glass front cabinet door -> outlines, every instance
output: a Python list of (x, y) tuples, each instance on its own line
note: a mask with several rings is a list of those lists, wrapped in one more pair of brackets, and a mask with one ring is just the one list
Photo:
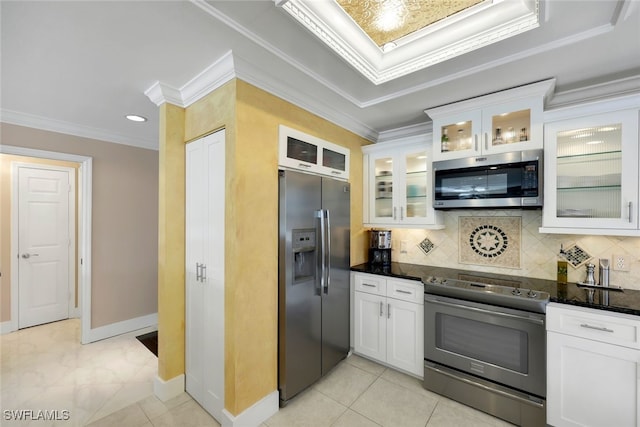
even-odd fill
[(349, 149), (280, 124), (279, 129), (279, 165), (284, 167), (306, 171), (347, 180), (349, 179), (349, 158), (350, 154)]
[(424, 111), (433, 119), (433, 160), (443, 160), (534, 149), (543, 148), (543, 110), (545, 97), (554, 86), (554, 80), (549, 80), (491, 94), (431, 109)]
[(548, 123), (545, 127), (545, 199), (543, 213), (543, 232), (547, 228), (565, 228), (567, 232), (581, 228), (588, 232), (595, 230), (638, 230), (638, 110), (628, 110)]
[(386, 143), (363, 147), (364, 156), (365, 201), (364, 208), (366, 225), (419, 225), (426, 226), (438, 224), (439, 215), (433, 209), (432, 191), (431, 150), (429, 144), (425, 141), (420, 144)]

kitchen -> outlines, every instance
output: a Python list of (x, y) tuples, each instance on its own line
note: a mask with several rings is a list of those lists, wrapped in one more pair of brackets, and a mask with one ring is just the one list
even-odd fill
[[(637, 319), (640, 293), (629, 277), (623, 247), (607, 242), (611, 237), (593, 237), (593, 221), (615, 217), (609, 213), (575, 214), (575, 207), (599, 208), (597, 198), (590, 192), (619, 191), (627, 182), (635, 195), (638, 179), (623, 180), (621, 148), (626, 145), (633, 159), (637, 158), (638, 110), (634, 108), (579, 118), (580, 144), (575, 143), (574, 119), (546, 124), (545, 155), (535, 136), (543, 132), (542, 122), (517, 122), (535, 137), (499, 144), (493, 154), (487, 143), (481, 156), (463, 153), (470, 144), (460, 143), (462, 155), (439, 143), (445, 137), (395, 141), (389, 150), (383, 143), (364, 148), (364, 222), (371, 228), (368, 262), (352, 267), (351, 343), (354, 353), (423, 379), (427, 389), (519, 425), (605, 425), (615, 419), (616, 426), (637, 424)], [(500, 99), (536, 89), (540, 99), (550, 93), (551, 80), (464, 101), (447, 109), (469, 113), (472, 104), (494, 112), (488, 134), (479, 137), (494, 142), (501, 136), (495, 123), (508, 123), (510, 112), (500, 104)], [(589, 171), (596, 176), (616, 172), (617, 185), (578, 185), (570, 190), (583, 192), (576, 205), (567, 204), (563, 192), (541, 183), (566, 180), (565, 175), (580, 181), (588, 180)], [(620, 220), (600, 233), (620, 236), (615, 241), (635, 244), (636, 229), (625, 227), (638, 221), (619, 197), (613, 207)], [(613, 379), (578, 380), (575, 372), (599, 370), (605, 365)], [(466, 123), (457, 116), (434, 119), (434, 126), (465, 128)], [(599, 395), (597, 410), (581, 403), (594, 398), (590, 390), (607, 389), (609, 398)], [(538, 98), (524, 116), (541, 117), (543, 102)], [(559, 228), (544, 218), (554, 216), (571, 222), (572, 228)], [(426, 159), (454, 154), (459, 160), (432, 161)], [(442, 262), (428, 261), (443, 246)], [(614, 162), (600, 160), (601, 153), (614, 154)], [(293, 152), (298, 170), (307, 165)], [(633, 283), (625, 289), (619, 285), (610, 286), (611, 281)], [(604, 121), (597, 126), (587, 127), (588, 120)], [(609, 345), (607, 351), (595, 348), (602, 343)], [(549, 216), (548, 206), (558, 206)], [(584, 345), (576, 347), (574, 336)], [(602, 144), (601, 152), (591, 148)], [(469, 196), (471, 186), (477, 195)], [(598, 145), (588, 142), (603, 139)]]
[[(277, 231), (263, 224), (277, 224), (277, 192), (278, 126), (282, 124), (345, 146), (351, 150), (350, 179), (357, 183), (363, 175), (363, 159), (357, 155), (369, 140), (239, 79), (222, 86), (206, 97), (186, 107), (165, 103), (160, 106), (160, 118), (164, 121), (161, 130), (161, 189), (160, 202), (161, 232), (159, 295), (159, 328), (165, 342), (182, 342), (185, 333), (179, 329), (185, 314), (175, 303), (184, 299), (183, 287), (171, 285), (182, 282), (180, 261), (184, 238), (180, 231), (184, 220), (176, 206), (181, 206), (184, 189), (184, 143), (222, 127), (226, 127), (228, 146), (226, 167), (234, 173), (227, 176), (227, 230), (235, 230), (233, 237), (225, 240), (228, 292), (225, 296), (226, 306), (225, 342), (228, 350), (225, 360), (226, 390), (225, 409), (237, 416), (276, 389), (276, 315), (277, 261), (262, 254), (277, 252)], [(611, 254), (634, 254), (634, 238), (614, 239), (569, 234), (572, 238), (549, 243), (550, 237), (537, 231), (541, 224), (540, 211), (522, 211), (523, 239), (532, 244), (542, 249), (522, 256), (527, 274), (552, 280), (555, 274), (554, 261), (549, 268), (545, 260), (554, 260), (562, 242), (568, 249), (573, 242), (595, 257), (610, 258)], [(394, 228), (394, 260), (420, 264), (431, 263), (431, 258), (440, 265), (448, 265), (457, 259), (458, 218), (455, 213), (443, 213), (444, 230)], [(364, 226), (363, 189), (354, 184), (351, 194), (351, 261), (354, 266), (367, 260), (368, 228)], [(159, 383), (168, 382), (184, 373), (184, 363), (179, 347), (160, 350)], [(611, 283), (629, 287), (636, 283), (631, 274), (613, 273)], [(470, 93), (468, 85), (466, 90), (458, 89), (451, 102), (492, 91)], [(426, 237), (436, 246), (428, 257), (416, 245), (423, 242)], [(494, 89), (504, 89), (537, 80), (519, 76), (516, 84), (509, 83)], [(570, 281), (583, 280), (583, 272), (569, 269)], [(567, 90), (555, 92), (555, 99), (570, 98), (574, 93)], [(617, 93), (625, 92), (616, 87), (619, 82), (604, 89)], [(246, 269), (245, 259), (254, 260), (256, 268)], [(378, 142), (391, 141), (390, 134), (382, 135)], [(589, 99), (591, 87), (580, 95)], [(402, 253), (402, 241), (406, 241), (407, 254)], [(433, 105), (422, 100), (422, 110)], [(244, 307), (251, 307), (251, 313), (243, 313)], [(238, 68), (243, 65), (240, 58), (236, 58)]]

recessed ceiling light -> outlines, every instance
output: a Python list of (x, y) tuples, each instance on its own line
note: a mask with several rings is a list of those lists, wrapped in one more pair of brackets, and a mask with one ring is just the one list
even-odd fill
[(137, 115), (127, 115), (125, 116), (128, 120), (132, 121), (137, 122), (145, 122), (148, 120), (145, 117)]

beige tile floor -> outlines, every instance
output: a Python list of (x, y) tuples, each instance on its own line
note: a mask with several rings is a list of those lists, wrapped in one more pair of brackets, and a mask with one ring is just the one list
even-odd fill
[[(82, 346), (79, 342), (80, 324), (78, 320), (67, 320), (20, 331), (0, 337), (1, 370), (0, 374), (2, 426), (28, 426), (159, 427), (219, 426), (218, 422), (210, 416), (186, 393), (166, 402), (159, 401), (153, 394), (152, 386), (157, 370), (157, 359), (130, 334)], [(378, 426), (463, 427), (506, 426), (510, 424), (423, 389), (419, 380), (357, 356), (350, 356), (324, 378), (297, 397), (264, 423), (262, 427), (316, 427), (329, 426), (342, 427)], [(7, 421), (4, 415), (6, 409), (70, 410), (70, 420), (55, 422), (35, 421), (27, 422)]]

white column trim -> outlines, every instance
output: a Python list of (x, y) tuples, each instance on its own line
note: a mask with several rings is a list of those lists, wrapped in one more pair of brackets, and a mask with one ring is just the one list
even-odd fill
[(181, 374), (171, 379), (166, 381), (157, 376), (154, 379), (154, 395), (164, 402), (179, 395), (185, 391), (185, 374)]
[(265, 421), (278, 412), (279, 408), (279, 393), (276, 389), (250, 407), (245, 410), (241, 413), (235, 416), (230, 413), (225, 409), (223, 409), (224, 418), (221, 423), (222, 427), (238, 427), (259, 426)]

